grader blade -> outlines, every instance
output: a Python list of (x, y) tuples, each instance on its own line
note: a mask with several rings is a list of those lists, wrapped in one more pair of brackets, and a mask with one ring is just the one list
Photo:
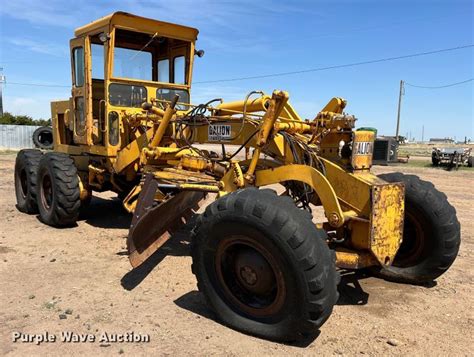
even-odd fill
[(158, 189), (158, 184), (152, 175), (147, 175), (143, 188), (139, 196), (137, 206), (134, 213), (128, 236), (127, 243), (130, 263), (134, 268), (142, 264), (168, 240), (174, 232), (184, 225), (192, 215), (194, 210), (199, 207), (198, 203), (205, 197), (205, 193), (192, 191), (182, 191), (160, 203), (156, 204), (155, 195)]

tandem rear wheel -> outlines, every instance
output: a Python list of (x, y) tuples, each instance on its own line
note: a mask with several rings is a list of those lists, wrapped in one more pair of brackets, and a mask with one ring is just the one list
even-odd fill
[(209, 304), (223, 323), (237, 330), (260, 337), (280, 341), (293, 341), (315, 334), (320, 326), (328, 319), (338, 298), (337, 285), (340, 277), (336, 271), (334, 253), (327, 248), (325, 231), (316, 228), (308, 213), (297, 208), (289, 197), (277, 196), (273, 190), (249, 188), (228, 194), (208, 206), (195, 227), (192, 243), (193, 272), (196, 276), (199, 290), (205, 294)]
[(26, 149), (20, 151), (17, 155), (15, 163), (15, 171), (14, 175), (15, 191), (17, 203), (17, 208), (22, 212), (32, 214), (37, 213), (38, 209), (36, 200), (37, 194), (37, 175), (39, 164), (43, 154), (40, 150), (30, 149)]
[(81, 207), (79, 179), (74, 161), (68, 154), (53, 152), (43, 155), (39, 163), (37, 178), (37, 184), (38, 190), (37, 199), (37, 203), (41, 220), (46, 224), (57, 227), (62, 227), (74, 225), (78, 219)]
[(32, 149), (24, 149), (18, 153), (15, 164), (15, 191), (18, 209), (23, 212), (31, 214), (39, 214), (41, 221), (51, 226), (60, 227), (71, 226), (75, 224), (80, 214), (86, 211), (92, 195), (92, 191), (87, 191), (87, 195), (81, 199), (81, 192), (78, 173), (73, 159), (65, 153), (51, 152), (44, 154), (40, 150)]
[(403, 240), (392, 265), (393, 266), (373, 269), (377, 275), (391, 281), (414, 284), (424, 284), (432, 281), (447, 271), (457, 256), (460, 245), (460, 224), (456, 216), (456, 210), (448, 201), (446, 195), (436, 189), (432, 183), (422, 180), (417, 176), (398, 173), (386, 173), (378, 176), (388, 182), (403, 182), (405, 186), (405, 212)]

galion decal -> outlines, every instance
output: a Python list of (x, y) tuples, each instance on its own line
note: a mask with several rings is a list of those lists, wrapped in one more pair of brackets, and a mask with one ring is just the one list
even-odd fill
[(355, 147), (353, 151), (353, 155), (372, 155), (373, 151), (373, 142), (355, 142)]
[(231, 125), (209, 125), (208, 128), (208, 140), (211, 141), (216, 141), (227, 140), (231, 138)]

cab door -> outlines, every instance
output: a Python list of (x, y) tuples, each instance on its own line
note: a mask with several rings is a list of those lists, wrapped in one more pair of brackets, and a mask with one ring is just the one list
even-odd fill
[(70, 40), (71, 61), (72, 71), (72, 99), (73, 107), (74, 129), (73, 141), (77, 144), (92, 145), (92, 116), (91, 93), (90, 66), (90, 45), (88, 36)]

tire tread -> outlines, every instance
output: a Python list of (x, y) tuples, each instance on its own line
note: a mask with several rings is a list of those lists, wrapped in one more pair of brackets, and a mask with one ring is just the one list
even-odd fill
[[(49, 214), (46, 209), (40, 207), (40, 217), (46, 224), (57, 227), (71, 226), (76, 223), (79, 216), (81, 206), (79, 184), (79, 180), (76, 167), (73, 159), (65, 153), (52, 152), (44, 155), (40, 163), (40, 170), (48, 170), (52, 180), (55, 189), (52, 207), (52, 210)], [(38, 176), (38, 181), (41, 179)]]
[(422, 180), (417, 175), (407, 175), (400, 173), (386, 173), (378, 176), (388, 182), (401, 182), (405, 183), (406, 203), (413, 203), (422, 208), (432, 225), (432, 236), (440, 246), (427, 258), (428, 262), (422, 266), (420, 262), (418, 269), (404, 270), (400, 268), (395, 269), (390, 267), (381, 269), (378, 273), (383, 277), (392, 281), (416, 284), (421, 284), (435, 279), (447, 271), (454, 261), (458, 253), (461, 239), (460, 234), (460, 224), (456, 215), (456, 210), (449, 202), (446, 195), (436, 189), (434, 185), (430, 182)]
[[(250, 334), (281, 341), (293, 340), (312, 332), (319, 327), (326, 321), (339, 297), (337, 287), (340, 277), (335, 268), (335, 254), (328, 249), (325, 240), (325, 232), (316, 228), (308, 217), (307, 213), (297, 208), (289, 197), (278, 196), (274, 190), (247, 188), (226, 195), (208, 206), (205, 211), (197, 220), (191, 243), (191, 250), (193, 259), (192, 270), (196, 276), (198, 289), (204, 293), (209, 304), (216, 310), (212, 300), (205, 289), (209, 288), (200, 274), (204, 274), (199, 258), (201, 250), (205, 249), (205, 239), (214, 225), (223, 217), (239, 216), (250, 223), (259, 225), (267, 232), (272, 231), (272, 239), (281, 239), (285, 245), (286, 255), (292, 260), (304, 282), (303, 291), (304, 301), (300, 302), (304, 311), (296, 325), (293, 320), (291, 328), (287, 330), (267, 328), (253, 328), (251, 323), (241, 327), (223, 318), (224, 322), (232, 327)], [(220, 310), (215, 312), (222, 318)]]

